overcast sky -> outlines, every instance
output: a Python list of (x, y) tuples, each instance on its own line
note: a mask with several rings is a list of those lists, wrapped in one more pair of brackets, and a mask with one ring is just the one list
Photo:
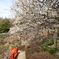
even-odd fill
[(4, 17), (10, 18), (11, 16), (11, 12), (10, 11), (13, 4), (14, 0), (0, 0), (0, 17), (6, 18)]

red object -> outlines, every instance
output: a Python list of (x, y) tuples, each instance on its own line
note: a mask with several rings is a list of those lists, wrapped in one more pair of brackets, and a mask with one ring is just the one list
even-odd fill
[(18, 54), (18, 49), (16, 48), (10, 48), (11, 55), (7, 58), (10, 59), (15, 59)]

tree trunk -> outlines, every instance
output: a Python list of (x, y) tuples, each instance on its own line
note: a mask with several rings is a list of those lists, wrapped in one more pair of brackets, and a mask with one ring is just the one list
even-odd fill
[(57, 31), (55, 29), (54, 38), (54, 46), (57, 47)]

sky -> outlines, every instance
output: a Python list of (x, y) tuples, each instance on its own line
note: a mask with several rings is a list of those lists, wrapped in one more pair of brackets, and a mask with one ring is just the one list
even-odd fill
[(9, 18), (11, 17), (11, 11), (10, 13), (11, 9), (11, 8), (13, 4), (14, 0), (0, 0), (0, 17), (6, 18), (4, 17)]

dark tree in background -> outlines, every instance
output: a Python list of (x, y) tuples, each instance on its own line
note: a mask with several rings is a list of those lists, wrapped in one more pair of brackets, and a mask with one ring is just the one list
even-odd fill
[(5, 18), (6, 19), (0, 19), (0, 33), (8, 32), (10, 27), (11, 27), (11, 25), (9, 19)]

